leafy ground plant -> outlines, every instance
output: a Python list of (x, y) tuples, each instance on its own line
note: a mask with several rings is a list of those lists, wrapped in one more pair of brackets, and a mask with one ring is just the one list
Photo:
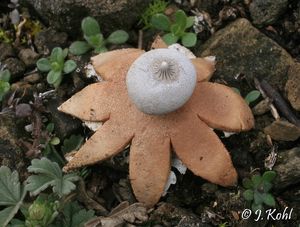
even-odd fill
[(84, 141), (84, 137), (83, 137), (80, 135), (71, 135), (70, 137), (65, 139), (63, 142), (62, 148), (61, 149), (64, 155), (72, 151), (78, 150), (80, 148)]
[(93, 48), (95, 53), (99, 53), (107, 51), (106, 44), (110, 43), (111, 44), (121, 44), (125, 43), (128, 39), (129, 36), (128, 33), (123, 30), (119, 30), (115, 31), (109, 35), (107, 39), (104, 39), (103, 35), (101, 32), (100, 27), (98, 23), (94, 18), (90, 17), (87, 17), (82, 20), (81, 26), (84, 36), (85, 41), (76, 41), (71, 44), (70, 48), (70, 52), (75, 55), (81, 55), (87, 52)]
[(13, 40), (10, 36), (4, 29), (0, 28), (0, 42), (8, 43), (12, 43), (13, 41)]
[(4, 96), (10, 89), (10, 84), (9, 82), (11, 74), (10, 74), (9, 70), (5, 69), (7, 70), (4, 70), (0, 71), (0, 102), (1, 102)]
[(143, 23), (144, 25), (143, 29), (147, 29), (152, 27), (151, 20), (152, 16), (153, 16), (159, 13), (163, 13), (166, 9), (168, 5), (168, 2), (163, 0), (154, 0), (153, 2), (149, 4), (149, 5), (142, 15), (141, 14), (141, 19), (139, 22), (139, 24)]
[[(74, 226), (83, 227), (85, 222), (94, 217), (94, 210), (87, 211), (80, 206), (77, 202), (71, 202), (65, 198), (76, 188), (74, 182), (80, 178), (74, 174), (63, 174), (57, 163), (51, 161), (43, 157), (41, 160), (37, 159), (32, 160), (32, 164), (28, 168), (29, 172), (35, 173), (35, 175), (31, 175), (25, 182), (25, 186), (21, 184), (18, 173), (15, 171), (12, 172), (8, 167), (4, 166), (0, 167), (0, 205), (2, 209), (0, 212), (0, 226), (19, 227), (26, 227), (47, 226), (51, 227), (58, 226)], [(25, 197), (28, 191), (31, 196), (38, 196), (34, 201), (26, 204)], [(49, 187), (52, 187), (54, 193), (48, 194), (40, 193)], [(17, 219), (15, 217), (18, 212)]]
[(179, 39), (184, 46), (189, 47), (195, 46), (195, 45), (197, 41), (197, 37), (195, 33), (191, 32), (187, 32), (186, 30), (193, 26), (194, 21), (194, 17), (192, 16), (187, 16), (183, 10), (177, 10), (174, 16), (174, 20), (172, 21), (165, 15), (161, 13), (155, 14), (151, 19), (151, 23), (154, 28), (167, 32), (162, 38), (168, 45), (176, 43)]
[(28, 210), (23, 211), (26, 217), (25, 224), (26, 227), (47, 226), (48, 226), (54, 221), (58, 214), (59, 203), (52, 198), (48, 198), (48, 196), (44, 195), (39, 195), (35, 201), (29, 206)]
[(55, 221), (54, 224), (50, 225), (50, 227), (75, 227), (73, 226), (83, 227), (86, 222), (95, 217), (94, 212), (95, 211), (90, 210), (88, 211), (84, 209), (76, 202), (71, 202), (73, 203), (69, 203), (65, 206), (64, 207), (62, 211), (63, 216)]
[(55, 137), (54, 128), (54, 124), (50, 122), (50, 123), (47, 124), (46, 129), (48, 137), (44, 138), (46, 140), (41, 141), (41, 145), (42, 143), (44, 148), (42, 151), (42, 155), (43, 153), (44, 157), (48, 158), (48, 159), (57, 163), (61, 166), (65, 165), (65, 161), (58, 151), (56, 150), (55, 146), (59, 144), (60, 144), (60, 140), (56, 135)]
[(48, 72), (47, 77), (47, 82), (52, 85), (56, 88), (58, 88), (62, 80), (62, 75), (70, 73), (75, 70), (77, 66), (74, 60), (67, 60), (65, 63), (65, 58), (67, 57), (68, 53), (68, 49), (61, 50), (63, 49), (59, 47), (57, 47), (53, 49), (49, 58), (42, 58), (37, 61), (37, 67), (40, 71), (44, 72)]
[(276, 176), (276, 172), (272, 171), (265, 171), (263, 175), (257, 174), (252, 176), (251, 179), (247, 178), (246, 177), (243, 181), (243, 185), (246, 190), (244, 191), (243, 196), (246, 200), (252, 202), (251, 209), (254, 211), (258, 210), (262, 210), (264, 204), (268, 206), (274, 207), (276, 204), (275, 200), (272, 194), (269, 192), (273, 186), (272, 183), (271, 183)]
[(0, 169), (0, 206), (2, 206), (7, 207), (0, 211), (0, 226), (7, 226), (8, 224), (11, 220), (16, 214), (19, 210), (23, 202), (24, 198), (26, 194), (26, 191), (23, 185), (20, 183), (19, 178), (17, 171), (12, 172), (9, 168), (5, 166), (1, 166)]
[(80, 180), (76, 173), (67, 174), (63, 174), (61, 169), (57, 163), (53, 162), (46, 158), (40, 159), (33, 159), (31, 162), (31, 166), (28, 167), (28, 171), (36, 174), (30, 176), (27, 180), (26, 188), (30, 193), (31, 196), (35, 196), (46, 189), (51, 186), (54, 193), (61, 197), (68, 194), (76, 188), (75, 181)]

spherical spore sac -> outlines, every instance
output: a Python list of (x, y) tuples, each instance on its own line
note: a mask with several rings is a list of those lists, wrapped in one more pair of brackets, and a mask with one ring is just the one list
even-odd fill
[(131, 66), (127, 74), (126, 81), (128, 93), (129, 97), (139, 110), (147, 114), (151, 114), (155, 115), (166, 114), (176, 110), (185, 104), (191, 96), (195, 88), (197, 80), (196, 71), (194, 66), (190, 60), (183, 54), (173, 49), (156, 49), (145, 53), (138, 58)]

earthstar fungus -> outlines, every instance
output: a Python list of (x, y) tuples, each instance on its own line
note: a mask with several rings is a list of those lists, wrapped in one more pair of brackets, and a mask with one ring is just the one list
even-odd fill
[[(129, 168), (129, 174), (133, 191), (139, 201), (151, 206), (158, 202), (162, 194), (170, 172), (170, 156), (172, 148), (181, 161), (195, 174), (211, 182), (224, 186), (234, 185), (237, 179), (237, 174), (228, 152), (218, 137), (211, 128), (219, 129), (230, 132), (238, 132), (251, 129), (254, 125), (254, 120), (250, 109), (243, 99), (230, 88), (220, 84), (208, 82), (214, 70), (214, 62), (202, 58), (186, 59), (192, 69), (186, 72), (195, 72), (197, 82), (190, 98), (179, 105), (172, 112), (164, 110), (153, 115), (153, 105), (150, 109), (149, 115), (139, 110), (145, 108), (138, 105), (132, 96), (136, 87), (127, 87), (128, 81), (135, 78), (128, 78), (126, 86), (126, 75), (132, 70), (131, 66), (138, 63), (140, 58), (144, 56), (145, 52), (138, 49), (121, 49), (100, 54), (92, 58), (93, 65), (97, 72), (105, 81), (92, 84), (83, 89), (61, 105), (58, 110), (86, 121), (100, 121), (104, 123), (82, 147), (64, 168), (65, 172), (87, 165), (91, 165), (118, 154), (130, 143)], [(160, 58), (157, 70), (164, 70), (168, 67)], [(164, 79), (169, 79), (166, 72), (155, 71)], [(154, 44), (154, 48), (164, 47), (162, 43)], [(178, 64), (173, 69), (178, 70)], [(169, 52), (166, 48), (163, 52)]]

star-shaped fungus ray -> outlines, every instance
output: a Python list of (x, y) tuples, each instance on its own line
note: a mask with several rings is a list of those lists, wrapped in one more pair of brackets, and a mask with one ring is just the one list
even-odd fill
[(168, 136), (164, 135), (156, 129), (149, 128), (139, 133), (136, 133), (132, 141), (130, 149), (130, 153), (129, 170), (131, 185), (137, 200), (151, 206), (158, 202), (162, 194), (170, 172), (170, 155), (171, 151), (170, 144), (170, 140)]
[(103, 121), (108, 119), (111, 112), (112, 111), (110, 102), (113, 102), (114, 97), (111, 95), (114, 89), (111, 83), (103, 81), (105, 82), (91, 84), (82, 90), (74, 95), (60, 106), (58, 109), (63, 112), (69, 114), (82, 120), (91, 121)]
[(197, 113), (200, 119), (207, 123), (210, 127), (230, 132), (238, 132), (248, 130), (254, 127), (254, 119), (251, 110), (243, 99), (235, 92), (230, 88), (224, 85), (208, 82), (202, 82), (197, 85), (195, 89), (194, 94), (188, 102), (191, 107), (191, 109)]
[(141, 55), (146, 51), (134, 48), (129, 48), (127, 49), (121, 49), (108, 52), (102, 53), (91, 58), (94, 68), (99, 75), (105, 80), (107, 81), (111, 81), (115, 80), (120, 82), (120, 80), (122, 76), (126, 77), (126, 73), (133, 62)]
[(197, 74), (197, 80), (198, 82), (209, 81), (212, 75), (215, 70), (215, 62), (207, 59), (205, 58), (193, 58), (195, 59), (191, 59), (191, 61), (195, 67)]
[(195, 174), (214, 183), (224, 186), (231, 186), (235, 184), (237, 179), (237, 174), (233, 166), (228, 152), (216, 134), (203, 122), (193, 113), (190, 111), (182, 115), (183, 119), (179, 121), (173, 128), (171, 138), (171, 142), (175, 152), (181, 161)]
[(77, 168), (82, 166), (91, 165), (103, 160), (107, 159), (117, 154), (123, 150), (130, 142), (133, 137), (133, 132), (127, 129), (123, 122), (118, 122), (111, 119), (104, 123), (102, 127), (96, 131), (92, 137), (85, 143), (68, 164), (64, 167), (64, 171), (68, 171), (72, 169)]

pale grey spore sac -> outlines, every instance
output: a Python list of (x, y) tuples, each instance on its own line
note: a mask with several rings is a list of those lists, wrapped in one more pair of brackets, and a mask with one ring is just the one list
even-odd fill
[(186, 103), (192, 95), (196, 85), (196, 69), (190, 60), (184, 54), (172, 49), (156, 49), (145, 53), (138, 58), (131, 66), (126, 77), (126, 84), (129, 98), (139, 110), (147, 114), (157, 115), (166, 114), (175, 111)]

